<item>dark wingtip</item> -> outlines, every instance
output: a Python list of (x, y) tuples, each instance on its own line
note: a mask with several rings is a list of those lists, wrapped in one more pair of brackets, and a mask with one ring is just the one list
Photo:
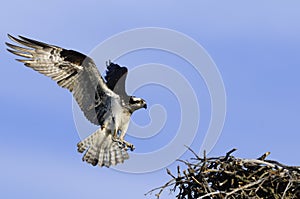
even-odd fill
[(5, 42), (5, 45), (8, 47), (10, 48), (7, 48), (5, 49), (10, 52), (11, 49), (8, 49), (13, 47), (11, 47), (13, 45), (7, 42)]
[[(14, 41), (19, 40), (17, 37), (15, 37), (8, 33), (7, 35), (10, 40)], [(18, 37), (20, 37), (19, 35)]]
[(21, 35), (18, 35), (18, 37), (25, 41), (34, 41), (36, 40), (32, 40)]
[(7, 42), (4, 43), (8, 46), (13, 45)]
[(12, 35), (8, 33), (7, 36), (10, 40), (15, 41), (16, 39), (16, 38), (12, 36)]
[[(12, 50), (8, 48), (6, 50), (11, 53), (15, 54), (15, 51)], [(7, 44), (6, 43), (6, 45), (7, 45)]]
[(107, 61), (106, 62), (106, 67), (107, 67), (112, 63), (110, 59)]
[(7, 33), (7, 37), (9, 38), (13, 37), (11, 34)]

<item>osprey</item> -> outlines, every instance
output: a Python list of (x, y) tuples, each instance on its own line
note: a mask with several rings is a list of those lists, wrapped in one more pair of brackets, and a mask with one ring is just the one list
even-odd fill
[(132, 96), (128, 96), (125, 90), (125, 82), (128, 71), (126, 67), (122, 67), (109, 61), (107, 65), (106, 75), (103, 79), (96, 66), (93, 60), (87, 56), (73, 50), (69, 50), (56, 46), (47, 44), (20, 36), (16, 38), (8, 34), (9, 39), (22, 46), (6, 43), (9, 52), (28, 59), (16, 59), (25, 65), (53, 79), (60, 86), (69, 90), (72, 94), (87, 119), (94, 124), (100, 126), (98, 130), (77, 144), (78, 150), (81, 153), (85, 152), (82, 160), (88, 162), (94, 166), (98, 165), (107, 167), (120, 163), (129, 158), (127, 151), (129, 148), (134, 151), (134, 146), (123, 139), (125, 135), (130, 121), (131, 114), (135, 111), (141, 108), (147, 108), (146, 100)]

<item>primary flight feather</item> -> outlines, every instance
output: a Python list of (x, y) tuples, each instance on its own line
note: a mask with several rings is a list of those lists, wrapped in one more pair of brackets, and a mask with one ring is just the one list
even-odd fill
[(132, 96), (128, 96), (125, 90), (125, 83), (128, 70), (126, 68), (110, 62), (107, 63), (106, 75), (103, 79), (93, 60), (87, 56), (81, 53), (30, 39), (20, 36), (17, 38), (9, 35), (7, 36), (18, 45), (7, 43), (8, 51), (26, 59), (16, 59), (31, 68), (47, 76), (56, 81), (58, 85), (69, 90), (72, 94), (87, 119), (92, 123), (99, 126), (98, 130), (77, 144), (79, 153), (85, 153), (82, 159), (90, 164), (108, 167), (120, 163), (129, 158), (127, 151), (129, 147), (132, 151), (135, 147), (123, 139), (125, 135), (130, 121), (131, 114), (136, 110), (147, 107), (145, 100)]

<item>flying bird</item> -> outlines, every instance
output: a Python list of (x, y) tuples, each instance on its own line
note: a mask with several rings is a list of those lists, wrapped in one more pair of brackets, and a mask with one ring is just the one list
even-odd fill
[(10, 48), (6, 49), (11, 53), (24, 58), (16, 60), (40, 73), (45, 75), (56, 81), (58, 85), (69, 90), (72, 94), (87, 119), (92, 123), (99, 126), (98, 130), (77, 144), (78, 152), (84, 153), (82, 160), (95, 166), (97, 165), (109, 167), (123, 162), (129, 158), (128, 149), (134, 150), (134, 145), (124, 140), (128, 127), (132, 113), (137, 110), (143, 108), (147, 109), (147, 104), (144, 99), (127, 95), (125, 88), (125, 83), (128, 70), (126, 67), (122, 67), (109, 61), (106, 63), (107, 67), (106, 74), (103, 79), (93, 60), (89, 57), (79, 52), (73, 50), (69, 50), (56, 46), (33, 40), (22, 36), (14, 37), (8, 34), (9, 39), (16, 43), (15, 44), (5, 43)]

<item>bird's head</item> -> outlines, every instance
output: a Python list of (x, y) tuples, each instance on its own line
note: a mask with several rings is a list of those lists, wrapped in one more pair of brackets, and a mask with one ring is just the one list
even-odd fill
[(134, 96), (130, 96), (129, 103), (129, 105), (133, 113), (136, 109), (137, 110), (141, 108), (143, 108), (147, 109), (147, 104), (145, 100), (141, 98), (138, 98)]

